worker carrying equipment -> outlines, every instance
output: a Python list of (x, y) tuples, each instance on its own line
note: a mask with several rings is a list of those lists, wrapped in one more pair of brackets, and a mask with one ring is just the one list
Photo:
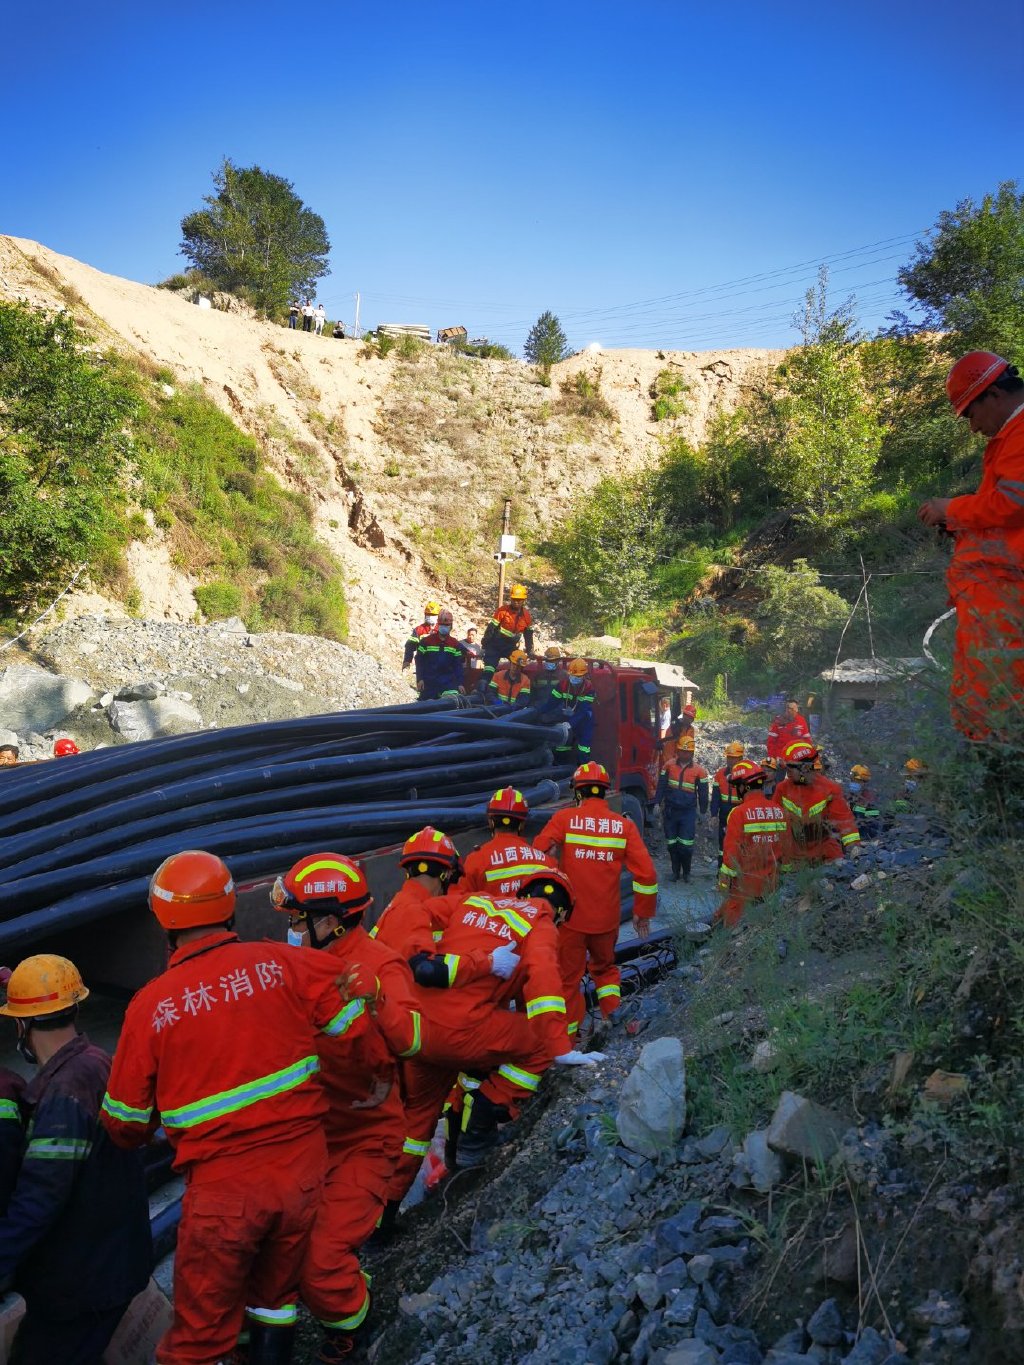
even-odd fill
[(678, 880), (681, 874), (684, 882), (688, 882), (690, 877), (696, 828), (697, 813), (706, 814), (708, 807), (708, 775), (706, 769), (695, 762), (694, 751), (695, 746), (692, 736), (684, 736), (679, 743), (679, 758), (671, 760), (661, 771), (653, 803), (662, 807), (664, 829), (674, 880)]
[(780, 871), (789, 865), (789, 837), (785, 811), (777, 801), (765, 795), (763, 789), (767, 774), (761, 764), (741, 758), (732, 768), (728, 778), (740, 799), (728, 817), (718, 888), (726, 895), (713, 917), (731, 928), (738, 924), (747, 905), (764, 898), (776, 890)]
[(415, 1057), (423, 1045), (422, 1020), (414, 1002), (412, 972), (402, 955), (367, 934), (361, 922), (373, 903), (361, 866), (354, 859), (328, 851), (306, 855), (275, 883), (272, 901), (289, 919), (289, 941), (301, 948), (308, 945), (329, 955), (336, 971), (349, 978), (346, 991), (352, 1001), (364, 1001), (376, 1027), (357, 1050), (321, 1034), (319, 1041), (320, 1078), (329, 1101), (326, 1120), (327, 1170), (323, 1192), (303, 1262), (300, 1286), (301, 1298), (326, 1333), (320, 1358), (343, 1358), (369, 1310), (369, 1293), (357, 1253), (381, 1220), (405, 1135), (406, 1124), (396, 1057)]
[(733, 808), (740, 803), (741, 798), (736, 788), (730, 781), (731, 772), (736, 762), (745, 755), (745, 745), (739, 741), (732, 741), (725, 746), (725, 764), (716, 771), (712, 780), (710, 790), (710, 813), (718, 822), (718, 868), (721, 868), (723, 847), (728, 819)]
[(466, 667), (472, 660), (465, 647), (453, 634), (453, 614), (445, 608), (439, 615), (436, 630), (420, 639), (416, 652), (418, 685), (422, 701), (433, 700), (449, 695), (456, 695), (464, 690)]
[(520, 649), (516, 649), (511, 652), (508, 665), (497, 670), (491, 678), (487, 691), (488, 699), (491, 703), (520, 709), (529, 705), (531, 701), (531, 681), (523, 666), (529, 661), (526, 653)]
[(460, 887), (465, 893), (480, 892), (500, 896), (518, 895), (525, 879), (546, 871), (555, 866), (554, 861), (528, 842), (522, 833), (530, 808), (520, 792), (512, 787), (504, 787), (495, 792), (488, 804), (488, 821), (492, 837), (467, 856)]
[[(18, 1330), (18, 1345), (11, 1359), (35, 1362), (99, 1361), (131, 1300), (147, 1284), (152, 1256), (144, 1171), (139, 1155), (115, 1148), (97, 1122), (110, 1070), (110, 1056), (77, 1030), (77, 1006), (90, 995), (75, 964), (60, 955), (41, 954), (25, 958), (8, 977), (6, 1002), (0, 1012), (16, 1021), (20, 1056), (36, 1071), (22, 1095), (29, 1122), (26, 1142), (17, 1102), (3, 1100), (4, 1144), (13, 1146), (16, 1164), (4, 1174), (9, 1196), (0, 1212), (0, 1279), (24, 1296), (27, 1312)], [(5, 1091), (18, 1080), (4, 1069)]]
[(248, 1318), (252, 1359), (284, 1359), (292, 1336), (305, 1243), (319, 1204), (326, 1163), (324, 1128), (328, 1102), (319, 1081), (319, 1033), (354, 1044), (372, 1033), (364, 1000), (343, 1000), (330, 954), (298, 951), (270, 942), (241, 942), (231, 928), (236, 894), (229, 870), (218, 857), (203, 851), (187, 851), (165, 859), (151, 881), (150, 908), (169, 932), (172, 949), (168, 969), (141, 988), (128, 1006), (100, 1118), (114, 1142), (127, 1147), (142, 1145), (161, 1124), (175, 1153), (174, 1166), (186, 1176), (175, 1264), (174, 1321), (160, 1348), (164, 1361), (211, 1360), (229, 1356)]
[(855, 857), (859, 852), (860, 835), (854, 815), (839, 785), (813, 771), (818, 751), (809, 741), (799, 740), (787, 745), (783, 755), (787, 775), (777, 786), (775, 796), (786, 811), (790, 831), (793, 861), (815, 863), (841, 859), (846, 851)]
[(554, 752), (555, 762), (570, 761), (574, 751), (578, 762), (584, 762), (590, 758), (593, 738), (595, 689), (586, 661), (579, 657), (570, 661), (551, 689), (547, 699), (539, 709), (540, 718), (549, 722), (560, 720), (569, 725), (571, 743), (563, 743), (556, 746)]
[(487, 687), (501, 658), (510, 656), (511, 652), (523, 641), (527, 655), (534, 654), (534, 642), (532, 616), (526, 604), (528, 591), (524, 584), (516, 583), (511, 588), (508, 603), (500, 605), (485, 629), (482, 642), (483, 652), (483, 688)]
[(953, 536), (954, 549), (947, 573), (947, 585), (957, 621), (951, 690), (953, 724), (971, 740), (1020, 745), (1024, 728), (1021, 716), (1024, 699), (1024, 383), (1015, 367), (994, 352), (974, 351), (960, 358), (948, 373), (946, 391), (954, 410), (968, 422), (973, 433), (988, 437), (978, 491), (951, 498), (930, 498), (918, 510), (918, 517), (927, 525), (942, 527)]
[(621, 1002), (620, 972), (614, 958), (621, 917), (620, 877), (624, 866), (633, 874), (633, 927), (638, 936), (646, 939), (656, 908), (658, 891), (656, 870), (641, 834), (631, 819), (612, 810), (605, 798), (611, 782), (604, 765), (590, 761), (579, 766), (571, 779), (576, 807), (555, 812), (534, 841), (544, 853), (557, 853), (561, 868), (568, 874), (578, 901), (571, 925), (563, 926), (560, 935), (560, 957), (563, 982), (577, 982), (569, 1003), (570, 1024), (580, 1025), (585, 1011), (579, 985), (586, 970), (593, 979), (602, 1016), (609, 1017)]
[(414, 660), (420, 641), (436, 629), (441, 608), (440, 603), (435, 600), (430, 600), (424, 606), (424, 620), (413, 628), (405, 644), (402, 668), (407, 669)]

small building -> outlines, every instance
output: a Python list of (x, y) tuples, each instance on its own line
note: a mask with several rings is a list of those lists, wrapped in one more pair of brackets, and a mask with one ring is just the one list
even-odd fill
[(466, 342), (468, 334), (467, 329), (463, 326), (451, 326), (439, 329), (436, 335), (436, 339), (438, 343), (446, 343), (451, 345), (455, 345)]
[(417, 324), (402, 324), (382, 323), (377, 326), (377, 336), (401, 337), (407, 335), (411, 335), (424, 342), (429, 344), (432, 340), (431, 332), (428, 326)]
[(902, 658), (849, 659), (822, 671), (819, 676), (827, 686), (827, 704), (849, 703), (856, 709), (869, 709), (876, 701), (888, 699), (904, 691), (909, 683), (928, 668), (928, 661), (924, 657)]

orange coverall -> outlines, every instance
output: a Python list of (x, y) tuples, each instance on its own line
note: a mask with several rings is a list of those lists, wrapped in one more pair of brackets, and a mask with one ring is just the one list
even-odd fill
[(501, 896), (515, 895), (525, 880), (555, 865), (550, 857), (531, 844), (520, 834), (499, 832), (466, 857), (463, 876), (458, 885), (458, 890), (466, 894), (477, 892)]
[(585, 1012), (585, 1003), (579, 988), (585, 971), (590, 970), (603, 1016), (608, 1017), (621, 1002), (620, 973), (614, 957), (621, 919), (620, 878), (624, 866), (633, 874), (634, 916), (640, 919), (653, 918), (657, 903), (657, 876), (653, 861), (635, 824), (627, 817), (614, 812), (603, 797), (588, 797), (575, 807), (557, 811), (536, 838), (537, 847), (546, 852), (559, 850), (561, 867), (571, 879), (577, 903), (570, 922), (559, 928), (560, 956), (563, 985), (569, 1011), (570, 1033), (576, 1034)]
[(329, 1104), (325, 1127), (328, 1159), (323, 1198), (315, 1219), (303, 1265), (300, 1294), (312, 1314), (327, 1328), (352, 1332), (363, 1322), (369, 1307), (369, 1295), (357, 1254), (380, 1220), (405, 1135), (405, 1114), (395, 1056), (414, 1056), (421, 1047), (421, 1022), (413, 997), (413, 978), (407, 962), (387, 945), (374, 941), (360, 925), (332, 941), (323, 953), (343, 976), (355, 972), (349, 993), (377, 997), (370, 1007), (376, 1026), (353, 1046), (339, 1046), (327, 1037), (319, 1042), (320, 1074)]
[[(466, 1072), (491, 1073), (478, 1089), (495, 1104), (505, 1107), (514, 1118), (522, 1102), (534, 1093), (552, 1058), (570, 1051), (558, 958), (558, 933), (546, 903), (476, 895), (456, 903), (449, 923), (435, 949), (455, 963), (489, 957), (496, 948), (512, 943), (521, 963), (508, 982), (488, 973), (454, 989), (440, 990), (414, 986), (414, 998), (424, 1020), (429, 1046), (405, 1063), (407, 1138), (389, 1197), (400, 1201), (414, 1180), (452, 1086)], [(515, 1012), (507, 1007), (515, 1000)]]
[(723, 856), (718, 886), (728, 894), (713, 916), (730, 927), (738, 923), (747, 904), (768, 896), (777, 887), (779, 871), (788, 860), (789, 837), (786, 812), (775, 798), (766, 797), (762, 791), (749, 792), (729, 814), (723, 848)]
[(955, 536), (955, 548), (946, 579), (957, 620), (951, 699), (954, 725), (970, 739), (1020, 743), (1024, 727), (1024, 406), (1013, 415), (986, 445), (981, 482), (976, 493), (953, 498), (947, 508), (946, 527)]
[(271, 1325), (294, 1323), (300, 1275), (307, 1240), (320, 1200), (326, 1162), (324, 1134), (327, 1100), (319, 1081), (318, 1030), (335, 1039), (359, 1040), (371, 1027), (363, 1001), (342, 1004), (336, 983), (337, 967), (328, 954), (271, 943), (241, 943), (233, 932), (220, 928), (175, 950), (167, 971), (142, 987), (129, 1004), (99, 1118), (115, 1143), (128, 1147), (144, 1144), (161, 1123), (175, 1152), (175, 1166), (186, 1178), (175, 1265), (174, 1322), (156, 1351), (160, 1365), (206, 1365), (233, 1352), (245, 1314)]
[(799, 784), (787, 777), (775, 788), (774, 799), (783, 805), (788, 820), (794, 861), (820, 862), (842, 859), (844, 850), (860, 842), (860, 835), (855, 816), (838, 784), (818, 774), (813, 774), (809, 783)]

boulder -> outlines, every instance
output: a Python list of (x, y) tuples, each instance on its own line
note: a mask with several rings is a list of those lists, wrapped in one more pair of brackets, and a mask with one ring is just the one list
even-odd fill
[(682, 1135), (686, 1117), (686, 1094), (685, 1063), (682, 1043), (678, 1038), (665, 1037), (646, 1044), (622, 1088), (616, 1122), (621, 1144), (629, 1149), (653, 1157), (674, 1147)]
[(844, 1329), (842, 1316), (835, 1298), (829, 1298), (822, 1302), (806, 1324), (806, 1331), (814, 1344), (827, 1347), (836, 1346), (844, 1341)]
[(772, 1151), (810, 1161), (828, 1161), (838, 1150), (844, 1133), (850, 1125), (848, 1120), (807, 1098), (785, 1090), (780, 1097), (767, 1132), (767, 1142)]
[(128, 685), (118, 690), (115, 696), (115, 700), (122, 701), (154, 700), (166, 691), (166, 687), (164, 683), (157, 681), (143, 681), (138, 683)]
[(187, 703), (166, 697), (161, 697), (150, 701), (113, 701), (107, 712), (112, 728), (128, 740), (137, 741), (192, 731), (202, 727), (203, 719), (199, 711)]
[(783, 1178), (784, 1169), (781, 1157), (768, 1146), (768, 1130), (756, 1130), (747, 1135), (740, 1150), (734, 1156), (734, 1183), (741, 1187), (750, 1186), (762, 1193), (766, 1193)]
[(716, 1365), (720, 1359), (719, 1352), (705, 1342), (697, 1340), (686, 1340), (676, 1343), (662, 1358), (662, 1365)]
[(46, 732), (57, 726), (76, 708), (91, 702), (96, 694), (85, 681), (51, 673), (32, 665), (11, 665), (0, 672), (0, 725), (19, 733), (26, 731)]

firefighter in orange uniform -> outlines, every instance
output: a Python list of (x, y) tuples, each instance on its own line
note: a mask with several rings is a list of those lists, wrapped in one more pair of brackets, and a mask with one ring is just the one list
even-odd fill
[(324, 1127), (328, 1103), (319, 1081), (318, 1034), (356, 1039), (371, 1027), (363, 1000), (342, 1001), (329, 956), (268, 943), (241, 943), (232, 929), (236, 895), (229, 871), (219, 858), (199, 850), (172, 855), (157, 870), (150, 884), (150, 906), (171, 941), (169, 968), (138, 991), (128, 1007), (101, 1111), (101, 1121), (114, 1141), (128, 1148), (146, 1143), (161, 1124), (175, 1152), (175, 1166), (186, 1178), (175, 1265), (174, 1322), (156, 1351), (159, 1365), (194, 1365), (221, 1360), (233, 1351), (246, 1316), (250, 1327), (250, 1365), (264, 1365), (289, 1359), (304, 1250), (320, 1200), (326, 1162)]
[(501, 896), (517, 895), (524, 879), (555, 865), (553, 860), (526, 840), (522, 832), (529, 813), (528, 804), (519, 791), (511, 787), (504, 787), (495, 792), (488, 804), (488, 823), (493, 837), (467, 856), (458, 890), (467, 894), (479, 891)]
[(718, 818), (718, 867), (721, 868), (723, 847), (728, 819), (731, 812), (739, 803), (741, 798), (730, 780), (732, 770), (738, 760), (744, 757), (745, 747), (741, 741), (733, 741), (725, 746), (725, 764), (717, 770), (713, 777), (710, 796), (710, 811), (712, 816)]
[(522, 709), (531, 704), (531, 681), (529, 676), (524, 670), (524, 666), (528, 661), (528, 655), (521, 649), (513, 649), (510, 655), (508, 665), (498, 670), (491, 678), (487, 692), (487, 698), (489, 702), (518, 709)]
[(433, 954), (435, 935), (446, 924), (454, 903), (447, 894), (453, 879), (461, 870), (458, 854), (453, 841), (442, 832), (428, 825), (414, 834), (405, 843), (398, 862), (405, 872), (406, 880), (387, 905), (370, 932), (370, 937), (386, 945), (408, 960), (422, 953)]
[(775, 788), (774, 798), (783, 806), (789, 823), (793, 861), (815, 863), (842, 859), (845, 851), (854, 857), (859, 856), (860, 835), (855, 817), (839, 785), (813, 770), (818, 751), (810, 742), (799, 740), (788, 745), (783, 755), (787, 775)]
[(777, 888), (779, 872), (788, 865), (789, 834), (785, 811), (777, 801), (764, 795), (765, 769), (758, 763), (745, 759), (735, 762), (729, 777), (739, 799), (728, 818), (718, 885), (725, 897), (713, 916), (730, 928), (739, 923), (746, 905), (770, 895)]
[(421, 1047), (421, 1020), (412, 997), (413, 978), (407, 962), (396, 952), (371, 938), (362, 926), (363, 915), (373, 904), (363, 871), (354, 860), (331, 852), (309, 854), (275, 882), (272, 904), (289, 916), (289, 943), (322, 951), (347, 979), (346, 994), (364, 1000), (377, 1027), (355, 1046), (337, 1047), (329, 1037), (319, 1041), (320, 1075), (329, 1103), (326, 1125), (328, 1163), (323, 1195), (306, 1252), (300, 1285), (301, 1298), (325, 1331), (317, 1365), (333, 1365), (350, 1355), (354, 1335), (366, 1319), (371, 1297), (356, 1254), (382, 1218), (405, 1134), (405, 1115), (395, 1057), (414, 1057)]
[(927, 526), (943, 526), (955, 540), (946, 582), (957, 619), (951, 698), (954, 725), (970, 739), (1020, 745), (1024, 726), (1021, 707), (1024, 702), (1024, 383), (1016, 368), (995, 353), (976, 351), (959, 358), (946, 379), (947, 395), (957, 414), (969, 422), (972, 432), (987, 437), (980, 485), (974, 494), (927, 500), (917, 514)]
[(654, 864), (637, 827), (627, 816), (616, 814), (604, 799), (611, 782), (606, 769), (596, 762), (587, 762), (577, 768), (571, 781), (577, 806), (556, 812), (537, 837), (536, 844), (544, 853), (559, 850), (560, 864), (569, 877), (578, 902), (571, 925), (564, 925), (559, 936), (563, 982), (576, 981), (578, 987), (568, 1001), (571, 1023), (580, 1024), (586, 1009), (578, 985), (587, 970), (594, 982), (602, 1014), (607, 1019), (620, 1004), (620, 973), (614, 957), (621, 916), (620, 880), (623, 864), (633, 875), (633, 928), (640, 938), (647, 938), (657, 902), (657, 878)]
[(500, 606), (486, 627), (482, 641), (484, 670), (481, 687), (485, 691), (501, 658), (510, 657), (513, 650), (519, 647), (521, 640), (525, 643), (525, 650), (528, 655), (534, 654), (534, 643), (532, 617), (527, 605), (528, 589), (521, 583), (515, 583), (510, 590), (509, 602)]

